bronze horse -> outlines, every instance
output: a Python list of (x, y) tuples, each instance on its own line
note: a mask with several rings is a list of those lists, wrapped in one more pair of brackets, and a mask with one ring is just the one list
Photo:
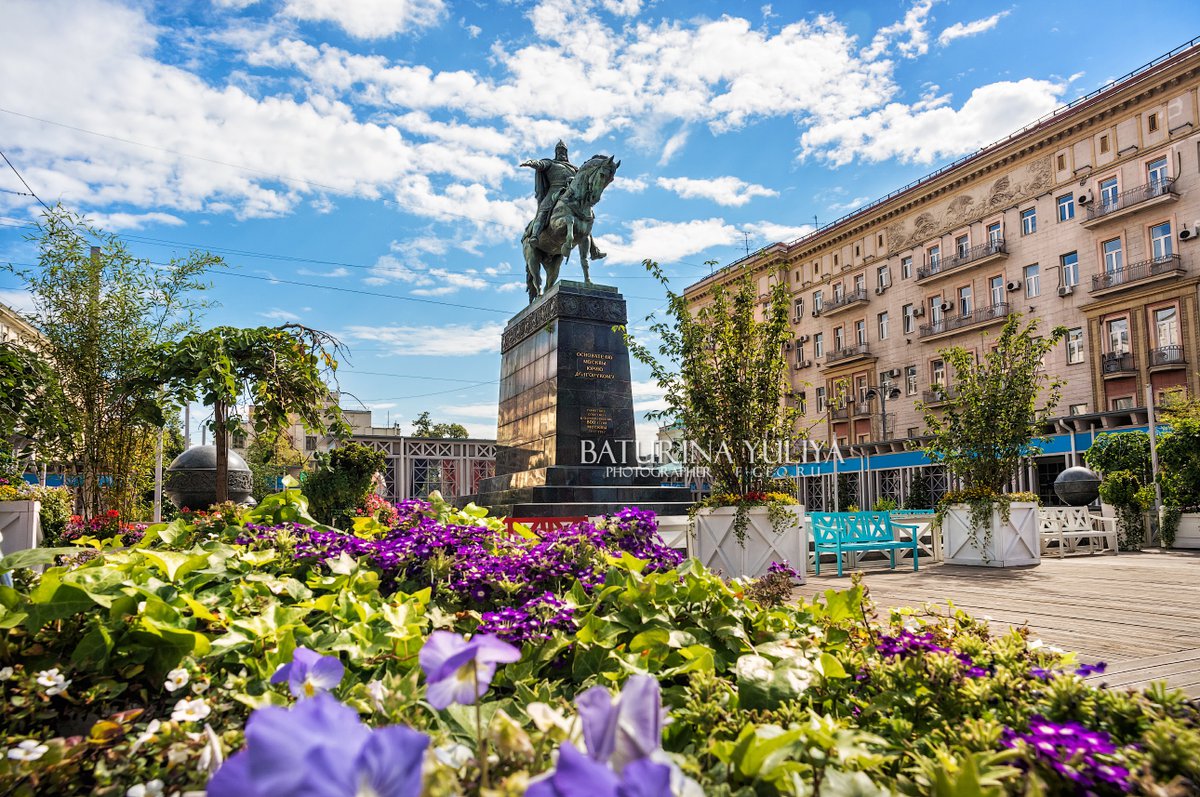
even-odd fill
[(578, 247), (585, 284), (590, 284), (589, 259), (600, 259), (606, 256), (597, 249), (591, 235), (594, 216), (592, 209), (598, 202), (604, 190), (613, 180), (620, 163), (610, 156), (595, 155), (583, 164), (555, 202), (549, 221), (537, 239), (530, 238), (533, 222), (527, 226), (522, 242), (527, 271), (527, 290), (531, 304), (543, 291), (540, 271), (545, 270), (545, 289), (549, 289), (558, 279), (561, 266), (569, 257), (572, 249)]

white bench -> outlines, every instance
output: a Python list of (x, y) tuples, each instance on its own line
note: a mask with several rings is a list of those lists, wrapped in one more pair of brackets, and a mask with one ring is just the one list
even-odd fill
[(1090, 514), (1086, 507), (1039, 508), (1041, 551), (1043, 556), (1048, 552), (1050, 542), (1056, 541), (1058, 557), (1062, 558), (1066, 553), (1078, 553), (1080, 543), (1086, 540), (1088, 553), (1092, 554), (1105, 549), (1115, 555), (1118, 551), (1116, 519)]

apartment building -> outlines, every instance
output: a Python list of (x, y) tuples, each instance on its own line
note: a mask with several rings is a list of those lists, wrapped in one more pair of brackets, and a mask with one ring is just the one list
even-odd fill
[[(812, 438), (855, 459), (837, 463), (862, 482), (858, 498), (903, 497), (913, 467), (922, 467), (909, 442), (925, 430), (918, 403), (934, 404), (933, 386), (952, 381), (939, 350), (958, 345), (982, 354), (1011, 313), (1039, 319), (1042, 329), (1067, 326), (1069, 337), (1046, 359), (1046, 370), (1067, 382), (1052, 430), (1071, 439), (1054, 441), (1063, 451), (1036, 465), (1023, 480), (1044, 492), (1061, 467), (1073, 463), (1098, 431), (1146, 424), (1147, 388), (1156, 403), (1167, 390), (1200, 390), (1196, 365), (1200, 350), (1200, 46), (1193, 42), (998, 142), (799, 240), (770, 246), (687, 288), (687, 299), (702, 304), (707, 288), (751, 266), (763, 293), (780, 280), (792, 290), (794, 339), (790, 346), (795, 399)], [(796, 470), (799, 476), (829, 475), (829, 462), (808, 464)]]

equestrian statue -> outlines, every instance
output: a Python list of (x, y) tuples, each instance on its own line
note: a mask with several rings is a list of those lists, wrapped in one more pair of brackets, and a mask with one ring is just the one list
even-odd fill
[(609, 156), (595, 155), (578, 168), (569, 162), (567, 146), (559, 140), (553, 159), (527, 160), (520, 165), (535, 169), (535, 194), (538, 204), (536, 216), (526, 227), (521, 241), (527, 269), (527, 290), (531, 304), (543, 291), (541, 272), (545, 270), (545, 288), (549, 289), (558, 279), (561, 266), (569, 257), (572, 249), (578, 247), (585, 283), (590, 285), (589, 260), (602, 260), (606, 255), (597, 248), (591, 234), (594, 217), (592, 209), (598, 202), (604, 190), (613, 180), (620, 163)]

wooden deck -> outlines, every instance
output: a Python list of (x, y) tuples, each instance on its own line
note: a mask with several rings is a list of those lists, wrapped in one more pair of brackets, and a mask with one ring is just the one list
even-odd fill
[[(1044, 559), (1039, 566), (1004, 570), (933, 564), (914, 574), (909, 565), (890, 572), (885, 564), (863, 566), (864, 580), (879, 610), (903, 606), (920, 607), (927, 603), (945, 606), (947, 601), (978, 618), (987, 618), (993, 631), (1002, 631), (1008, 626), (1029, 625), (1032, 635), (1051, 645), (1078, 652), (1082, 662), (1106, 661), (1106, 672), (1089, 680), (1115, 688), (1143, 687), (1159, 679), (1195, 698), (1200, 698), (1200, 553), (1148, 551), (1144, 552)], [(811, 576), (799, 591), (809, 598), (830, 588), (849, 587), (850, 577)]]

